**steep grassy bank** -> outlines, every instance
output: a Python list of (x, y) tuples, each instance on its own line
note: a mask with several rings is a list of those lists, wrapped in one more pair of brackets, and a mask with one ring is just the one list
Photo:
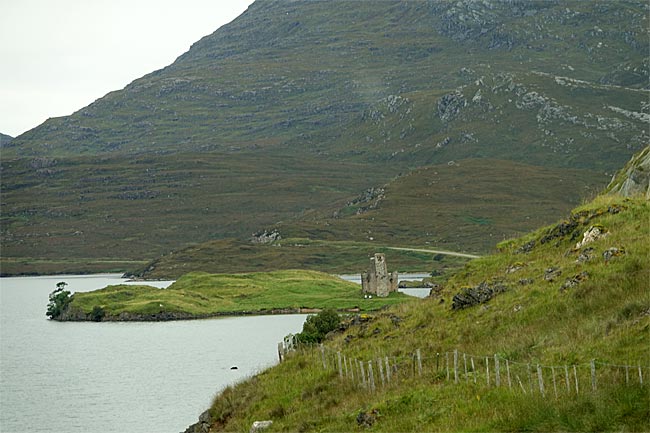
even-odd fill
[(224, 274), (189, 273), (179, 279), (165, 290), (145, 285), (117, 285), (90, 292), (75, 293), (66, 311), (58, 320), (164, 320), (197, 318), (223, 315), (293, 313), (306, 309), (323, 309), (330, 308), (339, 310), (356, 309), (363, 311), (371, 311), (406, 301), (409, 297), (400, 293), (393, 293), (387, 298), (364, 299), (361, 293), (360, 286), (333, 276), (313, 271), (289, 270), (264, 273)]
[[(650, 297), (647, 290), (650, 279), (650, 203), (644, 200), (605, 196), (578, 208), (567, 219), (518, 239), (500, 243), (500, 253), (472, 261), (449, 281), (439, 297), (405, 303), (375, 315), (372, 321), (351, 326), (344, 333), (331, 336), (325, 347), (330, 368), (323, 369), (320, 351), (296, 351), (287, 361), (221, 393), (210, 409), (212, 431), (247, 431), (254, 420), (274, 420), (271, 431), (648, 431), (650, 427), (650, 390), (647, 377), (650, 373)], [(392, 384), (381, 388), (376, 370), (377, 391), (371, 392), (336, 369), (338, 351), (347, 359), (368, 362), (389, 356), (394, 367)], [(458, 385), (446, 376), (445, 355), (456, 350), (475, 359), (480, 380), (474, 384), (471, 376), (461, 376)], [(509, 360), (514, 388), (505, 385), (505, 366), (501, 364), (502, 387), (494, 387), (494, 364), (491, 364), (492, 385), (487, 387), (483, 356)], [(537, 375), (530, 389), (525, 365), (543, 365), (546, 378), (546, 395), (537, 392)], [(564, 367), (575, 365), (581, 389), (575, 394), (572, 375), (570, 391), (565, 391)], [(594, 227), (605, 235), (576, 248), (585, 233)], [(597, 388), (592, 390), (588, 363), (596, 358)], [(418, 375), (414, 355), (419, 348), (422, 354), (423, 372)], [(630, 380), (617, 365), (635, 366)], [(644, 385), (640, 385), (636, 365), (642, 366)], [(472, 297), (483, 302), (472, 306), (465, 302)], [(556, 367), (551, 383), (550, 365)], [(559, 388), (557, 399), (554, 394), (553, 385)]]

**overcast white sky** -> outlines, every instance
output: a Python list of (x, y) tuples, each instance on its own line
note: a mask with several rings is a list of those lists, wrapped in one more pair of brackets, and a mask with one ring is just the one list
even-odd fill
[(0, 0), (0, 132), (14, 137), (41, 124), (48, 118), (68, 115), (110, 92), (124, 87), (132, 81), (148, 73), (168, 65), (189, 49), (190, 45), (240, 15), (254, 0)]

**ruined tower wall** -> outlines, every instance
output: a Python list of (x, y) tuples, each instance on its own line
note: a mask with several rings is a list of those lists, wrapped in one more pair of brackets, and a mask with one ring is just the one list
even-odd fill
[(396, 272), (389, 273), (387, 269), (387, 264), (384, 254), (376, 253), (370, 260), (369, 270), (361, 274), (362, 293), (375, 295), (380, 297), (384, 297), (388, 296), (390, 292), (397, 291), (398, 283), (398, 273)]
[(386, 262), (384, 254), (377, 253), (374, 255), (374, 259), (371, 263), (371, 269), (374, 265), (374, 269), (376, 277), (376, 292), (377, 296), (382, 297), (388, 296), (390, 288), (389, 276), (388, 274)]

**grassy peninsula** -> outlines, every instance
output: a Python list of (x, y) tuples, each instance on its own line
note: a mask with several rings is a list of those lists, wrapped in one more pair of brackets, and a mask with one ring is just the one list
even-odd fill
[(96, 291), (74, 294), (67, 310), (60, 320), (164, 320), (198, 318), (220, 315), (260, 314), (286, 313), (329, 308), (340, 310), (358, 309), (362, 311), (370, 311), (413, 299), (401, 293), (393, 293), (386, 298), (363, 299), (359, 285), (322, 272), (297, 270), (234, 274), (212, 274), (197, 272), (185, 274), (165, 290), (145, 285), (113, 285)]
[[(374, 315), (371, 320), (350, 326), (346, 331), (330, 337), (324, 345), (328, 368), (324, 370), (321, 350), (301, 350), (287, 357), (285, 362), (223, 392), (216, 399), (202, 422), (213, 431), (248, 431), (254, 420), (273, 420), (270, 431), (650, 431), (650, 351), (650, 298), (647, 291), (650, 278), (650, 201), (603, 196), (574, 210), (567, 218), (520, 238), (499, 243), (499, 253), (472, 261), (446, 283), (441, 296), (403, 304)], [(453, 371), (448, 377), (445, 368), (453, 368), (453, 350), (472, 357), (468, 375), (463, 374), (463, 357), (458, 358), (461, 373), (456, 384)], [(376, 360), (388, 356), (393, 367), (390, 385), (381, 386)], [(376, 391), (359, 380), (359, 361), (367, 366), (369, 361), (374, 362)], [(468, 293), (487, 287), (493, 290), (476, 305), (464, 304)], [(578, 248), (584, 234), (595, 227), (601, 234)], [(501, 359), (501, 386), (495, 386), (495, 355)], [(536, 366), (541, 364), (546, 392), (540, 394)], [(338, 352), (349, 362), (341, 377), (337, 369)], [(422, 355), (422, 375), (418, 375), (415, 353), (419, 349)], [(490, 357), (490, 385), (486, 384), (485, 357)], [(590, 361), (595, 359), (595, 381), (592, 386), (589, 370)], [(506, 358), (512, 381), (512, 389), (506, 381)], [(568, 392), (563, 365), (571, 373)], [(350, 359), (357, 362), (353, 380)], [(576, 392), (574, 381), (579, 379), (580, 389)], [(643, 385), (639, 384), (639, 369), (643, 375)], [(525, 366), (532, 365), (530, 376)], [(572, 373), (575, 364), (578, 379)]]

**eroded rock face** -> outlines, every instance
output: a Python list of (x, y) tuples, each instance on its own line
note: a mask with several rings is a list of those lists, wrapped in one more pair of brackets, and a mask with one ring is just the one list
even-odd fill
[(281, 236), (278, 230), (273, 230), (271, 231), (266, 230), (259, 232), (252, 234), (251, 242), (255, 244), (267, 244), (275, 242), (280, 240)]
[(617, 174), (607, 188), (610, 193), (618, 194), (627, 197), (640, 195), (645, 196), (646, 200), (650, 200), (650, 145), (633, 157), (623, 170)]
[(438, 102), (437, 107), (438, 115), (443, 122), (448, 122), (457, 117), (460, 112), (468, 103), (461, 92), (457, 90), (457, 91), (444, 95)]
[(604, 228), (599, 226), (591, 226), (583, 235), (583, 239), (575, 245), (575, 249), (579, 249), (586, 245), (595, 241), (608, 235)]

